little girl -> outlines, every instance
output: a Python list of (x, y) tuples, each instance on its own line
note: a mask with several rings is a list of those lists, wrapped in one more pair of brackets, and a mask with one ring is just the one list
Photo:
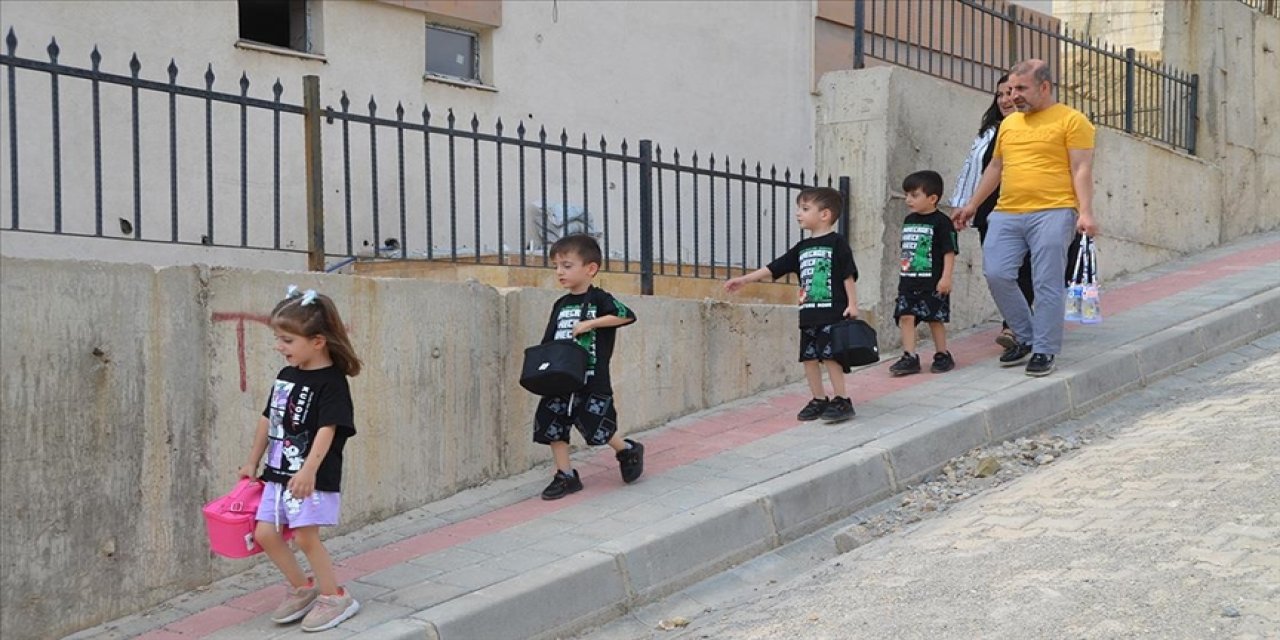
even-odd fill
[[(267, 464), (261, 478), (267, 483), (256, 518), (255, 538), (289, 583), (286, 597), (270, 617), (276, 624), (300, 620), (302, 631), (321, 631), (335, 626), (357, 613), (361, 605), (337, 582), (331, 558), (320, 539), (319, 527), (338, 524), (343, 451), (346, 440), (355, 434), (353, 408), (347, 377), (358, 375), (362, 365), (352, 348), (343, 323), (331, 299), (312, 290), (301, 293), (292, 285), (286, 296), (273, 310), (270, 323), (275, 335), (276, 349), (288, 363), (278, 374), (258, 424), (248, 462), (238, 470), (241, 477), (254, 477), (265, 451)], [(293, 530), (297, 544), (306, 557), (315, 578), (308, 580), (280, 531), (286, 526)]]

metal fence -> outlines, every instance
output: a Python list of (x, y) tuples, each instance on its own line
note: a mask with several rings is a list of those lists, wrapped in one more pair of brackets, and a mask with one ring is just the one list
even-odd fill
[(587, 232), (600, 238), (607, 271), (639, 273), (643, 292), (652, 292), (654, 275), (718, 278), (755, 269), (786, 250), (800, 236), (789, 213), (797, 190), (822, 184), (849, 193), (850, 181), (714, 154), (667, 149), (648, 140), (613, 142), (518, 124), (512, 129), (499, 120), (483, 132), (477, 115), (461, 122), (451, 110), (441, 114), (396, 104), (389, 115), (374, 97), (359, 107), (343, 92), (337, 105), (321, 107), (319, 79), (305, 76), (300, 104), (286, 100), (286, 87), (278, 78), (269, 88), (270, 98), (249, 95), (257, 86), (242, 72), (235, 93), (215, 89), (218, 76), (206, 65), (201, 86), (179, 85), (179, 68), (170, 60), (165, 81), (145, 80), (136, 54), (128, 63), (128, 74), (107, 72), (95, 47), (87, 69), (64, 64), (56, 40), (48, 43), (46, 61), (17, 56), (18, 38), (11, 28), (0, 64), (4, 68), (3, 137), (9, 161), (6, 228), (15, 231), (191, 245), (308, 253), (308, 267), (319, 270), (362, 256), (546, 267), (548, 244), (568, 232)]
[(854, 0), (854, 68), (864, 68), (870, 59), (904, 66), (984, 91), (994, 91), (997, 78), (1019, 60), (1037, 57), (1046, 61), (1055, 72), (1058, 99), (1086, 114), (1092, 122), (1196, 153), (1198, 75), (1181, 72), (1131, 48), (1120, 49), (1012, 5), (997, 8), (992, 0), (897, 0), (888, 3), (877, 0)]
[(1239, 0), (1252, 8), (1266, 15), (1280, 19), (1280, 0)]

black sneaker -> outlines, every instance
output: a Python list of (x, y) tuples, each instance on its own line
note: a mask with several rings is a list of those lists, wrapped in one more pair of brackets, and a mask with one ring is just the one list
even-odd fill
[(1025, 369), (1026, 375), (1038, 377), (1047, 375), (1052, 372), (1055, 366), (1055, 355), (1036, 353), (1032, 355)]
[(810, 421), (815, 420), (822, 416), (829, 402), (827, 398), (818, 399), (814, 397), (797, 415), (797, 419), (801, 421)]
[(583, 485), (577, 471), (573, 470), (571, 475), (567, 475), (557, 471), (551, 482), (543, 491), (541, 495), (543, 500), (556, 500), (583, 489)]
[(1004, 353), (1000, 356), (999, 361), (1001, 365), (1006, 367), (1018, 364), (1032, 353), (1032, 347), (1027, 344), (1016, 342), (1013, 346), (1005, 349)]
[(850, 399), (845, 397), (835, 396), (827, 405), (820, 417), (827, 423), (835, 423), (847, 420), (854, 416), (855, 412)]
[(948, 350), (947, 352), (936, 353), (933, 358), (933, 362), (930, 369), (931, 373), (942, 373), (950, 371), (955, 368), (955, 362)]
[(919, 356), (904, 352), (901, 358), (888, 369), (893, 376), (900, 376), (912, 374), (921, 373), (921, 368)]
[(628, 439), (623, 441), (631, 446), (627, 449), (616, 452), (615, 456), (619, 464), (621, 476), (624, 483), (632, 483), (643, 474), (644, 446), (638, 442)]

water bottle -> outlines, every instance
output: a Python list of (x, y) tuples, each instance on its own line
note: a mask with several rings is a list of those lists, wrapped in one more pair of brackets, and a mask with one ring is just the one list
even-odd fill
[(1072, 283), (1067, 289), (1066, 294), (1065, 317), (1065, 321), (1081, 321), (1082, 317), (1083, 289), (1083, 285), (1076, 283)]
[(1090, 285), (1083, 288), (1080, 311), (1080, 322), (1086, 324), (1096, 324), (1102, 321), (1099, 292), (1096, 285)]

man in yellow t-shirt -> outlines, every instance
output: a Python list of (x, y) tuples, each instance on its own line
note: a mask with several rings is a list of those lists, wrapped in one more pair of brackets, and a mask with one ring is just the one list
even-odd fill
[[(1014, 334), (1015, 343), (1000, 357), (1001, 366), (1014, 366), (1030, 356), (1025, 369), (1028, 376), (1049, 375), (1062, 345), (1064, 307), (1063, 276), (1066, 270), (1067, 250), (1076, 230), (1092, 236), (1099, 231), (1092, 207), (1094, 127), (1082, 113), (1055, 101), (1052, 75), (1046, 62), (1033, 59), (1014, 65), (1008, 79), (1017, 112), (1006, 117), (999, 128), (992, 158), (968, 203), (952, 212), (956, 229), (964, 229), (979, 205), (999, 186), (1001, 194), (990, 217), (983, 249), (985, 277), (995, 303)], [(1035, 305), (1034, 313), (1017, 285), (1017, 271), (1030, 252)]]

